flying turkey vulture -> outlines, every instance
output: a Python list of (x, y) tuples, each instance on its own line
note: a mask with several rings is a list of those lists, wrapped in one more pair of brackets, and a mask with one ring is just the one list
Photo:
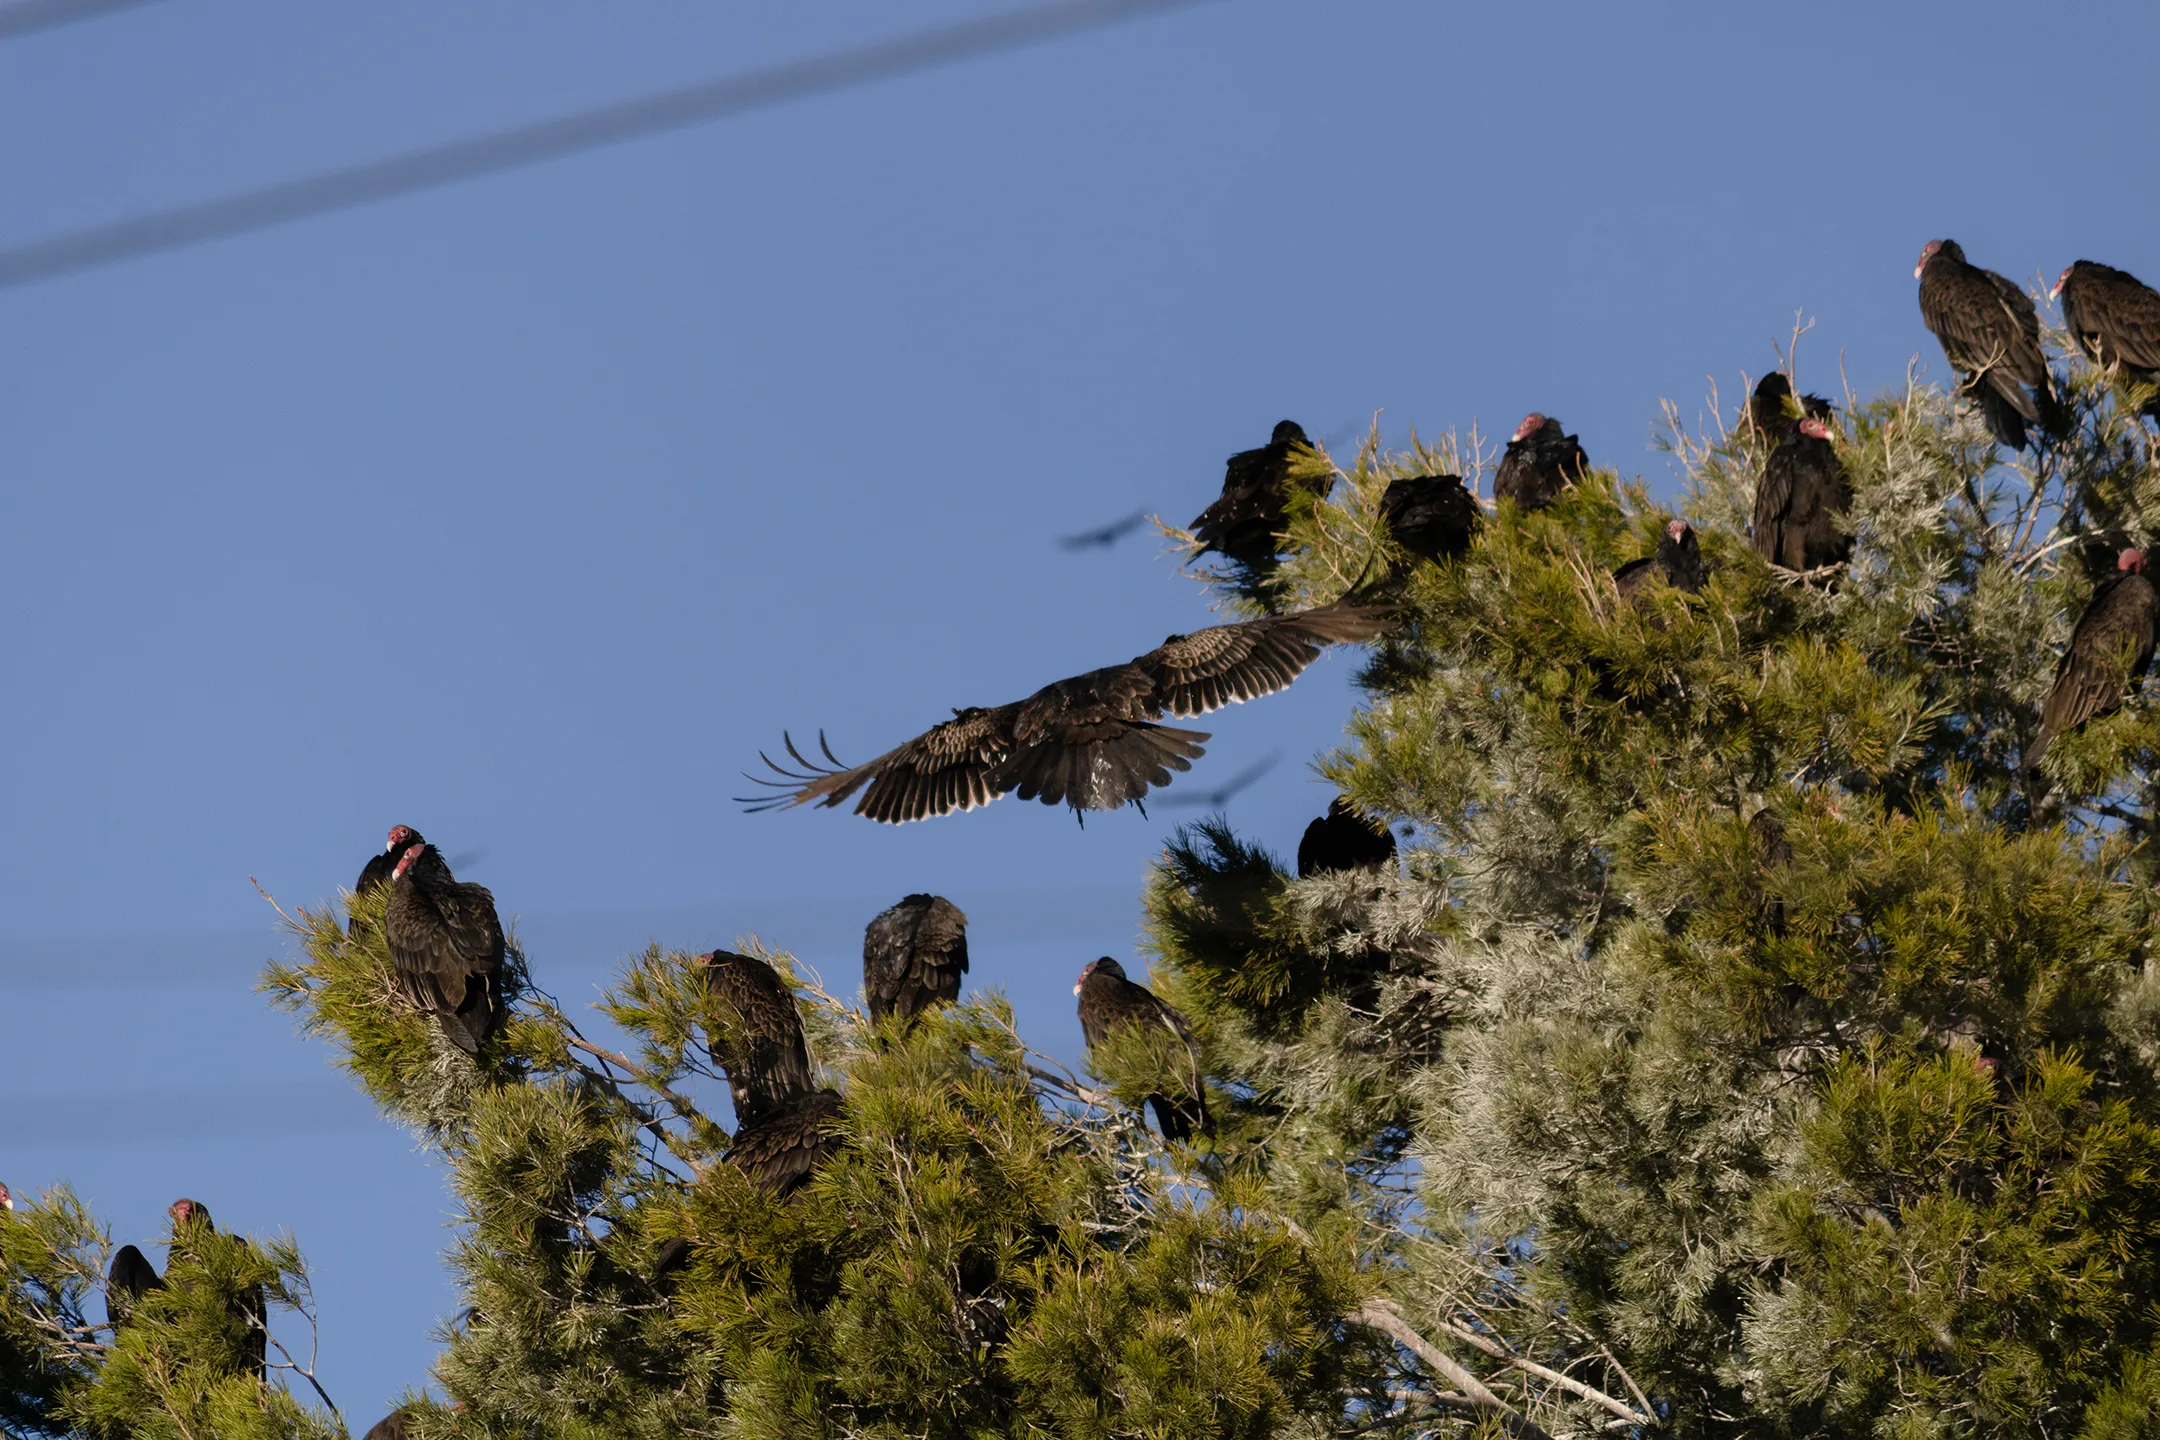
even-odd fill
[(1769, 453), (1758, 485), (1752, 539), (1757, 552), (1772, 564), (1794, 572), (1807, 572), (1848, 559), (1853, 539), (1838, 526), (1852, 499), (1850, 486), (1827, 422), (1812, 415), (1797, 422)]
[(1919, 302), (1925, 324), (1936, 337), (1952, 367), (1962, 375), (1961, 392), (1979, 403), (1997, 441), (2014, 449), (2024, 448), (2028, 424), (2047, 422), (2049, 428), (2060, 428), (2060, 412), (2053, 381), (2041, 344), (2037, 313), (2032, 299), (2004, 276), (1969, 264), (1956, 241), (1934, 240), (1925, 245), (1913, 275), (1919, 280)]
[(1409, 553), (1435, 561), (1462, 554), (1468, 549), (1479, 515), (1478, 505), (1458, 475), (1427, 475), (1393, 479), (1382, 497), (1380, 511), (1397, 543)]
[[(1163, 1025), (1191, 1050), (1193, 1037), (1184, 1016), (1143, 986), (1129, 980), (1118, 961), (1106, 956), (1086, 965), (1074, 987), (1085, 1042), (1091, 1050), (1102, 1044), (1110, 1034), (1131, 1026)], [(1147, 1103), (1153, 1108), (1159, 1130), (1166, 1141), (1180, 1141), (1208, 1128), (1208, 1119), (1195, 1061), (1193, 1080), (1198, 1088), (1190, 1099), (1174, 1099), (1161, 1093), (1148, 1096)]]
[(934, 1004), (956, 1001), (968, 963), (965, 914), (952, 902), (935, 894), (912, 893), (874, 918), (865, 929), (863, 953), (864, 982), (870, 1019), (875, 1023), (895, 1014), (907, 1021)]
[(1297, 872), (1300, 878), (1381, 865), (1392, 865), (1396, 856), (1396, 843), (1387, 828), (1373, 823), (1348, 804), (1340, 795), (1332, 800), (1326, 814), (1312, 821), (1303, 833), (1297, 853)]
[(1276, 424), (1268, 446), (1237, 453), (1228, 459), (1221, 495), (1194, 520), (1191, 529), (1205, 551), (1212, 550), (1243, 564), (1261, 566), (1271, 563), (1279, 553), (1280, 537), (1287, 524), (1287, 504), (1293, 486), (1324, 496), (1329, 481), (1319, 478), (1293, 480), (1288, 472), (1295, 450), (1312, 448), (1307, 435), (1297, 423), (1286, 420)]
[(830, 1126), (842, 1109), (841, 1096), (831, 1089), (814, 1089), (792, 1096), (781, 1107), (752, 1124), (739, 1125), (725, 1157), (746, 1172), (753, 1182), (777, 1198), (784, 1198), (805, 1183), (820, 1162), (839, 1147), (839, 1139)]
[(781, 780), (750, 779), (785, 794), (742, 799), (751, 810), (841, 804), (868, 783), (854, 813), (893, 824), (975, 808), (1016, 790), (1022, 800), (1069, 804), (1077, 813), (1138, 803), (1201, 755), (1208, 734), (1159, 724), (1162, 716), (1188, 717), (1287, 688), (1327, 645), (1368, 640), (1385, 628), (1387, 611), (1337, 602), (1320, 608), (1169, 636), (1159, 648), (1125, 663), (1055, 682), (1022, 701), (991, 708), (971, 707), (871, 761), (847, 768), (825, 747), (829, 768), (803, 756), (785, 736), (786, 749), (804, 771), (790, 771), (761, 756)]
[[(2064, 271), (2050, 295), (2060, 299), (2066, 326), (2078, 345), (2095, 365), (2118, 372), (2137, 385), (2160, 386), (2160, 295), (2128, 273), (2096, 262), (2080, 260)], [(2141, 407), (2144, 414), (2160, 419), (2160, 394)]]
[[(395, 825), (389, 831), (386, 847), (368, 860), (353, 888), (353, 895), (356, 900), (390, 883), (398, 859), (411, 844), (426, 843), (420, 833), (406, 825)], [(348, 934), (357, 934), (358, 921), (348, 917)]]
[[(137, 1304), (151, 1291), (164, 1288), (166, 1282), (137, 1247), (128, 1243), (117, 1252), (109, 1268), (106, 1291), (107, 1318), (116, 1333), (128, 1323)], [(237, 1345), (247, 1367), (260, 1379), (266, 1372), (266, 1296), (258, 1284), (233, 1297), (228, 1312), (241, 1332)], [(199, 1250), (204, 1240), (217, 1237), (208, 1207), (183, 1197), (167, 1208), (173, 1224), (167, 1264), (184, 1260), (205, 1261)]]
[(416, 842), (407, 844), (395, 866), (384, 912), (384, 930), (399, 990), (409, 1002), (436, 1015), (448, 1040), (474, 1056), (493, 1031), (503, 1011), (501, 970), (507, 947), (491, 892), (478, 884), (458, 882), (434, 845)]
[(794, 993), (773, 966), (755, 957), (715, 950), (698, 958), (717, 1011), (717, 1024), (707, 1025), (708, 1052), (727, 1074), (739, 1126), (754, 1126), (812, 1087), (812, 1075), (804, 1031)]
[(1534, 411), (1521, 422), (1504, 452), (1495, 481), (1494, 497), (1513, 501), (1522, 511), (1544, 508), (1588, 469), (1588, 460), (1575, 435), (1564, 434), (1560, 422)]
[(2118, 710), (2149, 668), (2154, 654), (2156, 615), (2160, 615), (2160, 599), (2144, 573), (2145, 553), (2138, 549), (2124, 549), (2119, 556), (2117, 573), (2098, 588), (2073, 631), (2042, 709), (2042, 724), (2024, 759), (2024, 770), (2033, 772), (2055, 737)]
[(1627, 562), (1612, 573), (1619, 595), (1632, 599), (1658, 580), (1689, 594), (1699, 593), (1705, 580), (1705, 572), (1696, 534), (1687, 522), (1676, 519), (1666, 524), (1655, 555)]

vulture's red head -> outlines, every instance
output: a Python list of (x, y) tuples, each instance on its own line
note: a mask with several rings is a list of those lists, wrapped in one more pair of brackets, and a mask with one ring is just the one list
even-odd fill
[(11, 1211), (15, 1208), (11, 1193), (5, 1183), (0, 1183), (0, 1210)]
[(1124, 973), (1120, 964), (1110, 957), (1102, 957), (1088, 964), (1081, 973), (1073, 989), (1074, 996), (1078, 996), (1089, 978), (1099, 972), (1118, 978), (1124, 978)]
[(1513, 442), (1522, 442), (1543, 428), (1547, 418), (1539, 412), (1531, 412), (1517, 427), (1512, 437)]
[(1814, 439), (1827, 440), (1831, 438), (1831, 432), (1827, 423), (1819, 418), (1810, 417), (1801, 421), (1798, 428), (1800, 434)]
[(411, 827), (402, 824), (394, 826), (389, 830), (385, 849), (386, 853), (396, 853), (421, 839), (419, 833)]
[(1684, 543), (1690, 533), (1691, 528), (1688, 523), (1683, 520), (1676, 519), (1669, 522), (1665, 529), (1666, 535), (1677, 543)]
[(210, 1223), (210, 1214), (205, 1206), (189, 1198), (182, 1198), (173, 1202), (168, 1208), (168, 1212), (176, 1228), (185, 1225), (199, 1223), (207, 1227)]
[(1942, 252), (1947, 242), (1940, 240), (1929, 241), (1924, 247), (1914, 270), (1914, 278), (1919, 278), (1929, 262)]
[(2065, 269), (2048, 293), (2051, 300), (2059, 299), (2074, 266)]
[(412, 843), (407, 846), (399, 859), (393, 872), (393, 880), (404, 877), (416, 863), (426, 848), (423, 843)]
[(2127, 548), (2120, 552), (2118, 559), (2118, 570), (2127, 573), (2142, 574), (2146, 562), (2145, 551), (2137, 548)]

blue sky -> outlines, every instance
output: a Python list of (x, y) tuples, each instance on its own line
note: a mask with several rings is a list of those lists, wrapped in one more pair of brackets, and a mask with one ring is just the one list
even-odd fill
[[(1662, 398), (1695, 415), (1714, 375), (1730, 398), (1806, 311), (1802, 382), (1869, 393), (1941, 358), (1918, 320), (1910, 268), (1926, 239), (1953, 235), (1977, 262), (2026, 280), (2089, 256), (2160, 280), (2149, 160), (2151, 5), (1477, 6), (1224, 2), (205, 246), (0, 293), (0, 806), (0, 1178), (23, 1191), (70, 1179), (126, 1240), (149, 1238), (175, 1195), (201, 1198), (228, 1227), (299, 1234), (319, 1284), (326, 1383), (361, 1429), (426, 1368), (429, 1324), (454, 1306), (438, 1264), (448, 1206), (439, 1176), (249, 990), (279, 938), (250, 874), (289, 904), (327, 900), (397, 821), (423, 828), (517, 915), (542, 984), (573, 1001), (649, 938), (704, 948), (753, 929), (852, 984), (861, 923), (907, 890), (948, 893), (973, 915), (974, 984), (1004, 986), (1042, 1049), (1076, 1052), (1069, 983), (1095, 954), (1131, 955), (1143, 871), (1182, 810), (1072, 818), (1020, 803), (894, 830), (830, 812), (743, 816), (737, 774), (787, 726), (862, 759), (968, 703), (998, 703), (1210, 621), (1203, 598), (1143, 534), (1108, 552), (1063, 553), (1052, 540), (1142, 508), (1185, 522), (1215, 493), (1224, 459), (1288, 416), (1325, 435), (1380, 414), (1387, 436), (1555, 413), (1599, 461), (1667, 483), (1650, 443)], [(168, 0), (0, 45), (0, 246), (979, 13), (983, 5), (368, 4)], [(1328, 796), (1305, 762), (1340, 736), (1352, 664), (1335, 656), (1288, 694), (1216, 715), (1201, 788), (1279, 750), (1288, 758), (1230, 807), (1237, 824), (1286, 853)]]

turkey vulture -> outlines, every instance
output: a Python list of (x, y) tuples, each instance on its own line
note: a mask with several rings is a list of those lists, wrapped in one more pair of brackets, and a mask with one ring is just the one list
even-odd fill
[(501, 969), (507, 946), (491, 892), (478, 884), (458, 882), (434, 845), (417, 842), (408, 844), (396, 864), (384, 913), (384, 930), (400, 993), (411, 1003), (436, 1015), (447, 1038), (467, 1054), (476, 1055), (496, 1026), (503, 1010)]
[(16, 1208), (10, 1190), (4, 1183), (0, 1183), (0, 1210), (11, 1212)]
[(1268, 446), (1238, 453), (1228, 459), (1221, 495), (1193, 521), (1191, 531), (1200, 541), (1202, 553), (1211, 549), (1240, 564), (1264, 566), (1276, 559), (1288, 517), (1287, 504), (1293, 486), (1324, 496), (1330, 482), (1323, 478), (1293, 480), (1288, 472), (1295, 452), (1312, 448), (1307, 435), (1297, 423), (1286, 420), (1276, 424)]
[[(409, 846), (417, 843), (424, 844), (424, 837), (409, 826), (397, 825), (389, 830), (386, 848), (368, 860), (353, 888), (353, 897), (357, 899), (389, 884), (398, 859)], [(349, 917), (348, 934), (357, 934), (358, 922)]]
[(952, 902), (935, 894), (912, 893), (874, 918), (865, 929), (863, 953), (864, 982), (870, 1019), (875, 1023), (895, 1014), (905, 1022), (932, 1005), (956, 1001), (968, 963), (965, 914)]
[(2160, 604), (2152, 584), (2144, 575), (2145, 553), (2138, 549), (2124, 549), (2118, 559), (2118, 572), (2097, 589), (2074, 629), (2042, 708), (2042, 724), (2024, 759), (2024, 770), (2033, 772), (2055, 737), (2118, 710), (2150, 666), (2155, 648), (2155, 623)]
[(1311, 610), (1172, 635), (1159, 648), (1125, 663), (1055, 682), (1022, 701), (990, 708), (971, 707), (871, 761), (849, 768), (824, 748), (830, 768), (808, 759), (784, 736), (788, 752), (804, 770), (790, 771), (761, 756), (781, 780), (750, 779), (784, 794), (741, 799), (752, 810), (842, 803), (868, 783), (854, 813), (893, 824), (975, 808), (1016, 790), (1022, 800), (1069, 804), (1076, 812), (1137, 804), (1202, 754), (1207, 733), (1160, 725), (1161, 716), (1191, 716), (1286, 689), (1328, 644), (1368, 640), (1385, 628), (1388, 611), (1338, 602)]
[(1945, 239), (1928, 242), (1914, 271), (1924, 323), (1936, 337), (1952, 367), (1963, 376), (1960, 390), (1979, 403), (1997, 441), (2014, 449), (2024, 448), (2028, 424), (2047, 422), (2049, 428), (2060, 428), (2060, 413), (2052, 377), (2041, 346), (2038, 315), (2032, 299), (2004, 276), (1969, 264), (1957, 242)]
[(774, 967), (755, 957), (715, 950), (698, 959), (719, 1015), (707, 1028), (708, 1052), (727, 1074), (738, 1126), (754, 1126), (794, 1098), (812, 1089), (813, 1080), (804, 1032), (794, 993)]
[[(1194, 1041), (1186, 1018), (1143, 986), (1129, 980), (1117, 960), (1104, 956), (1085, 967), (1074, 987), (1085, 1042), (1091, 1050), (1103, 1043), (1110, 1034), (1134, 1025), (1163, 1025), (1190, 1049)], [(1187, 1101), (1156, 1093), (1147, 1097), (1165, 1141), (1182, 1141), (1208, 1126), (1203, 1086)], [(1199, 1085), (1196, 1060), (1193, 1081)]]
[(140, 1249), (132, 1244), (124, 1244), (115, 1255), (108, 1271), (106, 1294), (106, 1306), (109, 1323), (116, 1333), (129, 1321), (138, 1302), (149, 1292), (163, 1287), (163, 1281)]
[(1779, 442), (1795, 430), (1800, 419), (1809, 417), (1828, 421), (1834, 410), (1830, 401), (1818, 395), (1810, 394), (1799, 397), (1799, 413), (1794, 413), (1791, 403), (1794, 394), (1789, 379), (1781, 372), (1773, 371), (1763, 377), (1754, 390), (1749, 401), (1749, 418), (1754, 428), (1772, 444)]
[(1589, 468), (1586, 456), (1575, 435), (1564, 434), (1559, 422), (1535, 411), (1521, 422), (1504, 452), (1494, 484), (1495, 498), (1511, 500), (1522, 510), (1537, 510), (1550, 504), (1567, 485), (1578, 479)]
[(1696, 534), (1687, 522), (1675, 519), (1665, 526), (1655, 555), (1627, 562), (1612, 573), (1619, 595), (1632, 599), (1658, 580), (1689, 594), (1699, 593), (1705, 580), (1705, 572)]
[[(2050, 294), (2061, 301), (2065, 324), (2078, 345), (2095, 365), (2120, 372), (2126, 379), (2141, 386), (2160, 386), (2160, 295), (2125, 271), (2082, 259), (2064, 271)], [(2144, 414), (2160, 419), (2160, 394), (2141, 407)]]
[[(137, 1247), (128, 1243), (117, 1252), (109, 1268), (106, 1291), (107, 1316), (116, 1334), (130, 1319), (137, 1304), (151, 1291), (164, 1288), (166, 1282)], [(238, 1345), (246, 1364), (259, 1380), (266, 1372), (266, 1297), (261, 1286), (256, 1284), (232, 1298), (228, 1313), (243, 1332)], [(173, 1226), (167, 1264), (183, 1260), (204, 1261), (197, 1247), (217, 1234), (207, 1207), (185, 1197), (167, 1207)]]
[(819, 1163), (840, 1146), (831, 1124), (841, 1112), (842, 1098), (832, 1089), (815, 1089), (790, 1097), (781, 1107), (752, 1124), (740, 1124), (725, 1157), (746, 1172), (753, 1183), (777, 1198), (784, 1198), (805, 1183)]
[(409, 1435), (409, 1410), (405, 1407), (401, 1407), (387, 1415), (373, 1426), (364, 1436), (362, 1440), (406, 1440)]
[(1442, 474), (1400, 478), (1391, 481), (1381, 500), (1380, 511), (1397, 543), (1408, 553), (1436, 561), (1466, 552), (1479, 517), (1479, 507), (1459, 476)]
[(1300, 878), (1381, 865), (1392, 865), (1396, 856), (1396, 843), (1387, 828), (1373, 823), (1348, 804), (1340, 795), (1332, 800), (1326, 814), (1312, 821), (1303, 833), (1297, 853), (1297, 872)]
[(1758, 485), (1752, 539), (1757, 552), (1772, 564), (1794, 572), (1807, 572), (1848, 559), (1853, 539), (1838, 526), (1852, 499), (1849, 483), (1826, 421), (1812, 415), (1795, 423), (1770, 452)]

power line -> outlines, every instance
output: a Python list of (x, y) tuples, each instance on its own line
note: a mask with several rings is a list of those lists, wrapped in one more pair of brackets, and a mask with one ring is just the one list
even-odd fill
[(463, 140), (0, 250), (0, 289), (319, 215), (734, 114), (893, 78), (1205, 3), (1201, 0), (1058, 0)]
[(6, 39), (100, 17), (106, 14), (150, 3), (150, 0), (16, 0), (16, 3), (0, 5), (0, 39)]

